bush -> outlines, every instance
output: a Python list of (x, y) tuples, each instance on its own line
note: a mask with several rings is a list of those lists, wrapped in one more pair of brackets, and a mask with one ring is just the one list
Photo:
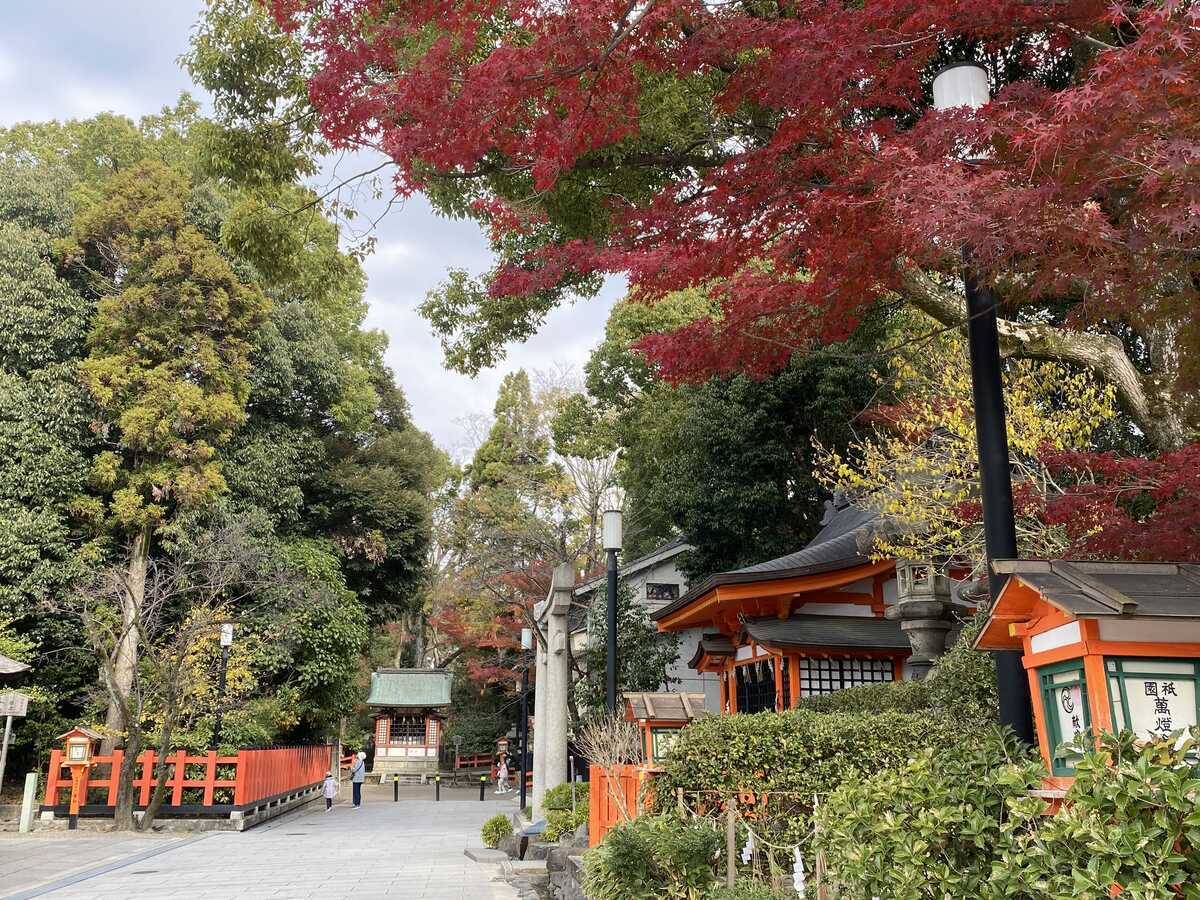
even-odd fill
[[(779, 900), (785, 895), (773, 890), (767, 883), (739, 878), (733, 888), (721, 886), (711, 891), (707, 896), (710, 900)], [(787, 895), (794, 897), (794, 893)]]
[(928, 680), (916, 681), (904, 681), (865, 685), (844, 689), (831, 694), (800, 698), (798, 702), (798, 708), (821, 713), (844, 712), (872, 713), (893, 712), (920, 712), (929, 710), (932, 706)]
[[(544, 811), (570, 811), (572, 807), (572, 785), (569, 781), (551, 788), (546, 791), (543, 798), (542, 807)], [(589, 795), (589, 782), (575, 782), (575, 804), (587, 806)]]
[(820, 812), (820, 844), (844, 900), (866, 900), (874, 896), (908, 900), (977, 897), (986, 900), (1040, 900), (1046, 898), (1106, 900), (1115, 892), (1139, 900), (1165, 900), (1196, 896), (1200, 877), (1200, 765), (1194, 753), (1200, 744), (1200, 729), (1193, 729), (1187, 740), (1141, 743), (1130, 733), (1101, 736), (1098, 750), (1084, 737), (1074, 744), (1082, 756), (1062, 807), (1048, 817), (1046, 801), (1026, 794), (1046, 775), (1042, 765), (1019, 752), (1011, 741), (994, 737), (973, 750), (952, 747), (924, 753), (898, 771), (882, 771), (856, 783), (848, 782), (830, 796)]
[(861, 780), (848, 781), (830, 795), (819, 812), (820, 844), (845, 900), (869, 900), (877, 896), (904, 900), (982, 897), (991, 875), (991, 864), (1003, 839), (1003, 828), (1010, 801), (1023, 799), (1027, 790), (1040, 784), (1041, 767), (1029, 754), (997, 731), (972, 750), (957, 745), (938, 751), (926, 749), (898, 769), (885, 769)]
[(607, 833), (603, 842), (585, 854), (583, 888), (588, 900), (649, 900), (653, 898), (690, 898), (703, 896), (716, 885), (714, 863), (723, 844), (723, 835), (705, 820), (684, 821), (672, 815), (642, 816), (617, 826)]
[(955, 643), (939, 658), (935, 667), (924, 682), (932, 708), (940, 714), (952, 718), (969, 727), (983, 727), (998, 724), (998, 700), (995, 663), (991, 653), (974, 650), (972, 645), (986, 621), (986, 615), (981, 611), (963, 627)]
[(573, 813), (570, 809), (562, 810), (548, 810), (546, 815), (547, 823), (546, 829), (543, 835), (544, 840), (552, 842), (557, 840), (564, 835), (568, 835), (587, 822), (589, 817), (588, 805), (584, 801)]
[(486, 820), (481, 829), (481, 837), (486, 847), (496, 848), (501, 840), (513, 834), (513, 829), (509, 818), (502, 814), (497, 814)]
[(763, 812), (782, 843), (798, 842), (807, 847), (806, 833), (810, 823), (812, 797), (829, 793), (844, 781), (857, 779), (861, 774), (899, 765), (922, 748), (968, 743), (977, 737), (946, 719), (928, 714), (888, 712), (874, 715), (796, 711), (713, 717), (697, 721), (683, 729), (669, 756), (665, 773), (653, 783), (659, 797), (671, 798), (676, 789), (713, 792), (714, 800), (744, 792), (780, 792), (790, 796), (773, 798)]

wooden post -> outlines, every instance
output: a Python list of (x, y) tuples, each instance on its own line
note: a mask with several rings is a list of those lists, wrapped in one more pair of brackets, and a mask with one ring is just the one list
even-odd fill
[(106, 803), (110, 806), (116, 806), (118, 790), (120, 781), (120, 773), (123, 766), (124, 749), (114, 749), (111, 755), (110, 771), (110, 775), (108, 783), (108, 790)]
[(677, 786), (676, 791), (676, 800), (678, 813), (681, 819), (686, 819), (686, 807), (683, 788)]
[(726, 813), (726, 885), (730, 888), (734, 887), (736, 876), (736, 798), (730, 797), (727, 802)]
[(214, 801), (214, 793), (217, 770), (217, 751), (211, 750), (207, 753), (203, 799), (202, 801), (204, 805), (212, 805)]

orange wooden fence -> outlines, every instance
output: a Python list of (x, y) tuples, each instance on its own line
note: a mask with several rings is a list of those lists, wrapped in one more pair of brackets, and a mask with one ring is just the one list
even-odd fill
[[(206, 807), (246, 806), (267, 798), (301, 789), (321, 782), (328, 768), (331, 750), (327, 745), (239, 750), (236, 756), (219, 756), (215, 750), (196, 756), (181, 750), (168, 756), (165, 807), (201, 806)], [(89, 793), (101, 792), (100, 806), (115, 806), (124, 751), (117, 749), (110, 755), (92, 757), (92, 767), (83, 775), (82, 800), (86, 806)], [(43, 806), (52, 807), (69, 802), (71, 779), (60, 749), (51, 751)], [(156, 780), (157, 752), (148, 750), (139, 755), (134, 774), (135, 806), (148, 806)], [(231, 799), (221, 803), (216, 802), (215, 793), (218, 789), (232, 789)], [(198, 802), (185, 803), (184, 791), (199, 790)], [(107, 768), (107, 775), (99, 775), (97, 770)]]
[(619, 782), (619, 791), (610, 790), (608, 770), (592, 764), (589, 768), (589, 847), (596, 847), (611, 828), (637, 815), (640, 810), (641, 789), (646, 777), (646, 768), (629, 764), (622, 766), (615, 772)]

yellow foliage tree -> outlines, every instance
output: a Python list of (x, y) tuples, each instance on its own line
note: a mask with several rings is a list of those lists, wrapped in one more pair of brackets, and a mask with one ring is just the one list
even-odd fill
[[(978, 464), (969, 362), (964, 342), (957, 334), (946, 334), (915, 352), (893, 358), (887, 377), (901, 402), (878, 411), (881, 424), (842, 454), (818, 446), (816, 477), (824, 486), (845, 496), (853, 505), (878, 512), (887, 525), (878, 531), (871, 554), (876, 558), (918, 559), (980, 565), (984, 557), (984, 540), (978, 502)], [(1041, 498), (1060, 492), (1049, 471), (1039, 460), (1039, 451), (1087, 448), (1097, 430), (1116, 415), (1113, 389), (1057, 362), (1010, 360), (1006, 367), (1004, 383), (1018, 544), (1021, 555), (1052, 557), (1062, 553), (1067, 543), (1062, 528), (1047, 525), (1040, 516)]]

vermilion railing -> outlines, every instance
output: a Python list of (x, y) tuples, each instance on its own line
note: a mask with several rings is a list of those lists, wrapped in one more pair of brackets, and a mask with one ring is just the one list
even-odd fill
[(456, 754), (455, 759), (455, 769), (492, 767), (494, 761), (492, 753), (482, 753), (474, 755), (460, 756)]
[[(331, 750), (329, 746), (304, 746), (238, 750), (237, 756), (220, 756), (214, 750), (198, 756), (180, 750), (168, 756), (166, 762), (169, 769), (165, 783), (164, 809), (171, 807), (210, 807), (214, 811), (251, 805), (259, 801), (319, 784), (328, 768)], [(92, 765), (84, 775), (81, 787), (83, 804), (87, 805), (89, 793), (99, 791), (103, 798), (101, 806), (116, 806), (120, 771), (125, 755), (119, 748), (110, 755), (92, 757)], [(61, 751), (51, 750), (43, 806), (55, 807), (70, 801), (71, 779)], [(135, 806), (148, 806), (156, 783), (157, 752), (148, 749), (138, 756), (134, 772)], [(231, 799), (217, 803), (217, 789), (232, 789)], [(199, 802), (185, 803), (184, 791), (200, 791)], [(106, 767), (107, 775), (98, 775), (97, 770)]]

